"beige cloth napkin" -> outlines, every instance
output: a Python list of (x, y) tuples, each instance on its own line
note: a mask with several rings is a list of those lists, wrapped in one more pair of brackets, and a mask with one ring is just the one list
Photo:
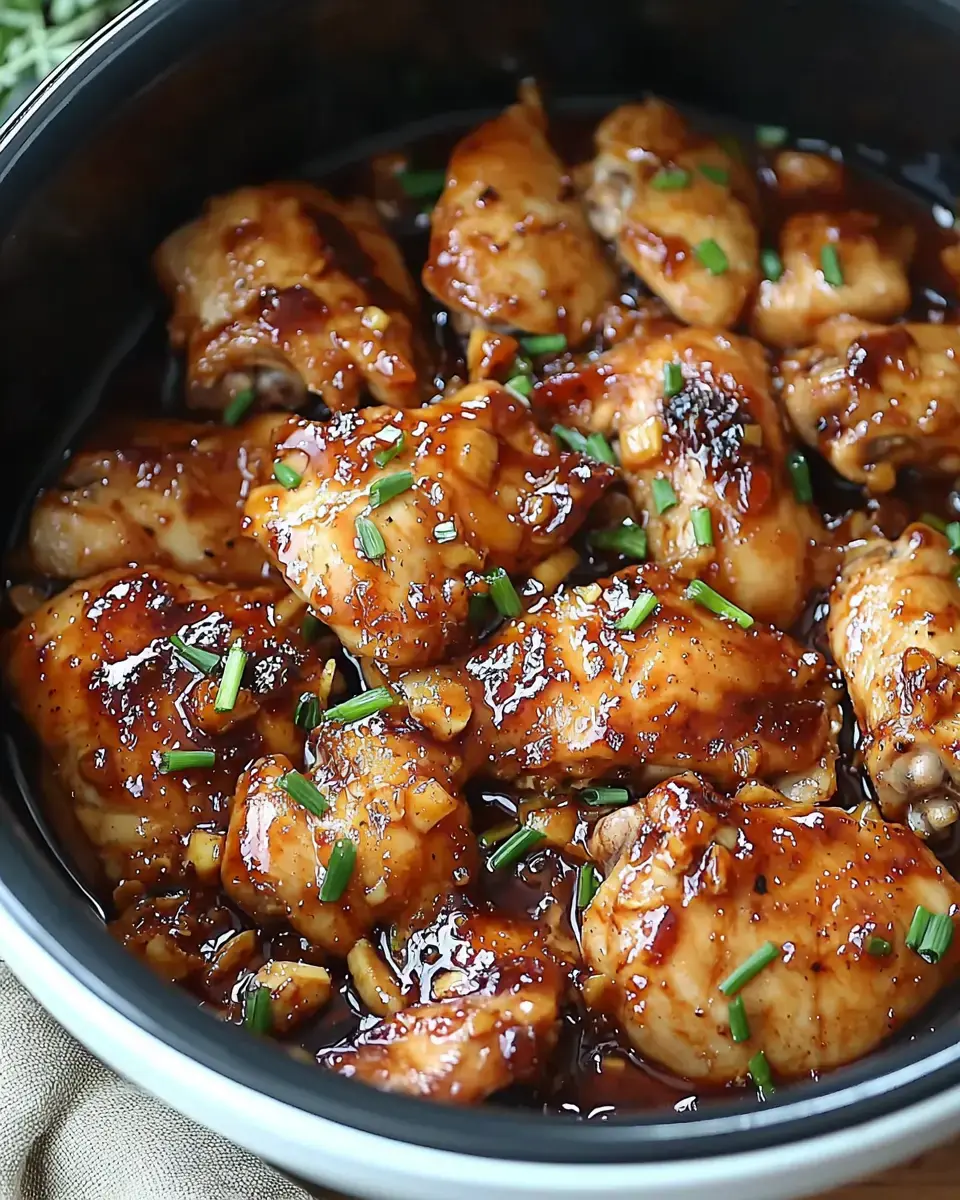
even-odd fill
[(253, 1156), (199, 1126), (126, 1082), (88, 1053), (38, 1005), (0, 961), (0, 1200), (312, 1200), (309, 1193)]

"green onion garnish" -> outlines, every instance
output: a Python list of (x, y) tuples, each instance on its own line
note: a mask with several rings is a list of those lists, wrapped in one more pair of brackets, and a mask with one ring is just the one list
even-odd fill
[(478, 836), (478, 842), (485, 848), (493, 847), (503, 841), (517, 831), (518, 827), (515, 821), (507, 821), (486, 830)]
[(500, 845), (488, 859), (488, 866), (490, 870), (498, 870), (511, 865), (519, 861), (529, 849), (545, 839), (545, 834), (541, 831), (528, 826), (524, 826), (516, 831), (512, 836)]
[(437, 524), (434, 529), (434, 537), (438, 543), (443, 544), (457, 540), (457, 529), (455, 521), (451, 520)]
[(609, 465), (616, 465), (616, 460), (612, 447), (602, 433), (596, 432), (589, 435), (586, 439), (586, 452), (591, 458)]
[(647, 554), (647, 535), (646, 530), (630, 521), (626, 521), (617, 528), (593, 531), (589, 537), (590, 544), (597, 549), (614, 551), (626, 557), (634, 558), (641, 561), (645, 559)]
[(766, 943), (756, 951), (724, 980), (719, 984), (719, 990), (728, 997), (736, 996), (760, 971), (770, 964), (779, 956), (781, 948), (771, 941)]
[(292, 799), (318, 817), (322, 817), (329, 806), (328, 800), (316, 785), (297, 770), (290, 770), (280, 778), (279, 785)]
[(386, 548), (384, 540), (375, 523), (369, 518), (363, 515), (358, 515), (355, 520), (355, 528), (364, 557), (371, 561), (382, 559), (386, 554)]
[(703, 176), (715, 183), (726, 186), (729, 182), (729, 171), (725, 168), (720, 166), (709, 164), (700, 164), (698, 169)]
[(947, 952), (952, 942), (954, 933), (954, 925), (952, 917), (948, 914), (932, 915), (927, 925), (921, 942), (917, 950), (920, 957), (930, 964), (936, 964), (940, 962)]
[(373, 460), (376, 466), (382, 469), (398, 455), (405, 446), (405, 435), (403, 431), (391, 426), (382, 430), (378, 436), (378, 440), (387, 440), (391, 442), (389, 446), (373, 454)]
[(669, 399), (680, 393), (684, 386), (684, 379), (681, 364), (677, 362), (669, 362), (664, 365), (663, 374), (663, 389), (664, 397)]
[(710, 509), (705, 507), (697, 507), (692, 510), (691, 518), (695, 539), (698, 546), (714, 546), (714, 540), (712, 522), (712, 515)]
[(296, 706), (294, 716), (294, 723), (297, 727), (309, 732), (319, 724), (320, 716), (319, 699), (312, 693), (304, 693), (300, 698)]
[(950, 552), (954, 554), (960, 553), (960, 522), (955, 521), (947, 524), (944, 531), (950, 543)]
[(420, 199), (438, 196), (444, 189), (446, 181), (446, 171), (442, 169), (429, 169), (416, 171), (408, 170), (401, 172), (396, 176), (405, 194), (413, 199)]
[(483, 593), (474, 593), (469, 596), (468, 607), (468, 619), (473, 626), (483, 626), (489, 619), (490, 615), (489, 611), (490, 599), (488, 595)]
[(945, 535), (947, 531), (947, 525), (945, 521), (937, 515), (930, 512), (923, 512), (920, 516), (920, 521)]
[(303, 618), (301, 629), (301, 636), (308, 645), (315, 642), (319, 637), (323, 629), (323, 623), (313, 614), (309, 612)]
[(577, 798), (588, 805), (595, 806), (606, 806), (621, 807), (631, 803), (630, 793), (627, 789), (620, 787), (592, 787), (580, 790), (577, 794)]
[(224, 410), (222, 417), (224, 424), (231, 426), (236, 426), (242, 420), (254, 403), (256, 396), (254, 388), (248, 388), (239, 392), (233, 397)]
[(232, 711), (235, 705), (248, 657), (239, 641), (235, 641), (230, 647), (225, 662), (223, 673), (215, 699), (215, 711), (221, 713)]
[(335, 902), (340, 899), (348, 885), (354, 869), (357, 851), (356, 845), (348, 836), (336, 839), (331, 853), (321, 887), (319, 897), (322, 902)]
[(486, 576), (489, 587), (489, 596), (500, 614), (506, 617), (518, 617), (522, 611), (522, 605), (518, 594), (506, 571), (502, 568), (497, 568)]
[(761, 125), (756, 127), (756, 140), (759, 145), (765, 148), (775, 148), (781, 146), (788, 138), (788, 130), (782, 126)]
[(602, 882), (602, 877), (593, 863), (582, 863), (578, 869), (577, 880), (576, 903), (579, 910), (586, 909), (592, 901)]
[(866, 952), (870, 955), (876, 957), (885, 957), (890, 955), (893, 951), (893, 947), (891, 942), (877, 935), (873, 935), (866, 941)]
[(183, 751), (174, 750), (161, 753), (159, 771), (164, 774), (173, 773), (194, 769), (201, 769), (213, 767), (216, 761), (216, 754), (213, 750)]
[(694, 253), (702, 265), (714, 276), (721, 275), (729, 269), (729, 261), (724, 251), (715, 239), (709, 238), (698, 243), (694, 248)]
[(681, 168), (660, 168), (653, 176), (650, 181), (650, 185), (657, 190), (678, 190), (688, 187), (690, 180), (690, 172)]
[(831, 242), (822, 246), (820, 256), (821, 270), (825, 280), (831, 287), (837, 288), (843, 286), (844, 278), (837, 248)]
[(518, 352), (514, 358), (511, 370), (512, 375), (517, 375), (533, 377), (534, 369), (532, 361), (527, 355), (522, 352)]
[(244, 997), (243, 1014), (243, 1024), (248, 1031), (267, 1036), (272, 1030), (272, 999), (270, 989), (260, 984), (249, 988)]
[(413, 486), (414, 478), (412, 471), (406, 470), (374, 480), (370, 485), (369, 492), (371, 507), (376, 508), (409, 489)]
[(777, 251), (772, 248), (763, 248), (760, 253), (760, 263), (763, 276), (771, 282), (778, 282), (784, 273), (783, 263)]
[(552, 427), (552, 433), (557, 439), (571, 450), (587, 455), (587, 438), (579, 431), (557, 424)]
[(511, 394), (524, 401), (532, 395), (534, 384), (532, 379), (529, 375), (519, 374), (508, 379), (504, 386)]
[(273, 464), (273, 473), (274, 477), (284, 488), (293, 489), (299, 486), (302, 481), (302, 476), (295, 470), (287, 464), (277, 459)]
[(678, 504), (678, 499), (670, 481), (664, 478), (657, 478), (652, 481), (651, 487), (653, 500), (657, 513), (661, 515)]
[(804, 454), (798, 450), (789, 454), (787, 458), (787, 464), (795, 497), (802, 504), (813, 503), (813, 491), (809, 464)]
[(742, 996), (737, 996), (731, 1003), (728, 1009), (729, 1023), (732, 1039), (735, 1043), (743, 1043), (750, 1039), (750, 1030)]
[(641, 591), (629, 611), (616, 621), (615, 628), (619, 630), (630, 631), (636, 630), (654, 611), (658, 605), (657, 597), (651, 592)]
[(750, 629), (754, 623), (753, 618), (747, 613), (700, 580), (693, 580), (684, 591), (684, 597), (689, 600), (693, 600), (717, 615), (733, 620), (744, 629)]
[(566, 352), (568, 344), (566, 336), (561, 334), (554, 335), (543, 335), (522, 337), (519, 342), (529, 354), (536, 356)]
[(748, 1072), (753, 1082), (763, 1098), (773, 1095), (776, 1089), (773, 1083), (772, 1074), (764, 1053), (761, 1049), (750, 1060), (748, 1064)]
[(366, 691), (326, 710), (321, 718), (325, 721), (339, 721), (350, 723), (361, 720), (391, 707), (396, 703), (396, 698), (389, 688), (382, 686)]
[(219, 665), (221, 660), (220, 655), (203, 649), (185, 644), (178, 635), (171, 635), (169, 641), (178, 655), (198, 670), (206, 674), (212, 673)]
[(923, 939), (924, 934), (933, 914), (922, 905), (918, 905), (914, 914), (905, 939), (906, 947), (917, 952)]

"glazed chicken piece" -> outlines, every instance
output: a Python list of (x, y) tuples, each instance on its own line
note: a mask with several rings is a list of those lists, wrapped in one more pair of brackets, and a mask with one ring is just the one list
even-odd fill
[[(467, 386), (452, 399), (408, 414), (380, 407), (344, 415), (327, 424), (301, 422), (291, 425), (278, 453), (303, 479), (293, 489), (274, 482), (253, 492), (246, 506), (248, 529), (294, 589), (354, 654), (398, 665), (426, 665), (469, 643), (470, 581), (483, 571), (499, 567), (511, 574), (530, 570), (569, 540), (615, 475), (615, 469), (577, 454), (560, 451), (552, 437), (539, 431), (524, 404), (494, 383)], [(378, 493), (389, 497), (376, 506)]]
[(789, 217), (781, 229), (780, 249), (783, 271), (777, 280), (766, 279), (761, 283), (752, 316), (753, 333), (763, 342), (783, 348), (806, 345), (814, 340), (819, 326), (831, 316), (846, 314), (872, 321), (888, 321), (902, 314), (910, 304), (910, 289), (907, 271), (913, 253), (915, 236), (910, 227), (887, 228), (877, 215), (858, 211), (838, 213), (802, 212)]
[(594, 134), (597, 153), (589, 169), (584, 197), (592, 226), (604, 238), (614, 243), (620, 257), (684, 322), (726, 328), (736, 324), (747, 299), (759, 281), (759, 239), (749, 206), (755, 194), (748, 170), (717, 144), (691, 130), (678, 112), (661, 100), (651, 99), (639, 104), (621, 106), (606, 117)]
[[(314, 734), (307, 754), (315, 763), (308, 777), (329, 803), (320, 817), (286, 792), (280, 781), (294, 766), (287, 756), (261, 758), (243, 776), (233, 803), (222, 869), (223, 887), (237, 905), (258, 921), (284, 920), (316, 946), (343, 957), (373, 926), (394, 922), (401, 930), (430, 919), (445, 897), (465, 887), (472, 877), (476, 851), (467, 807), (459, 792), (460, 759), (408, 719), (377, 717), (358, 725), (322, 724)], [(323, 899), (324, 883), (335, 845), (344, 838), (354, 844), (355, 863), (341, 897)]]
[(773, 166), (777, 189), (781, 199), (789, 201), (795, 200), (808, 201), (813, 193), (822, 196), (839, 196), (844, 192), (846, 184), (844, 167), (842, 163), (824, 155), (795, 150), (783, 150), (774, 157)]
[[(71, 801), (112, 882), (137, 878), (146, 885), (181, 877), (186, 869), (187, 835), (197, 826), (222, 827), (235, 784), (246, 764), (262, 753), (299, 755), (304, 739), (293, 723), (295, 703), (323, 666), (322, 647), (306, 648), (297, 624), (284, 626), (278, 606), (288, 593), (278, 586), (226, 591), (187, 575), (152, 567), (109, 571), (69, 587), (22, 621), (5, 639), (5, 676), (15, 701), (53, 762), (58, 781)], [(177, 634), (187, 646), (222, 656), (235, 638), (249, 655), (237, 701), (229, 712), (215, 712), (220, 668), (207, 675), (184, 659), (169, 640)], [(163, 773), (163, 755), (170, 750), (214, 752), (214, 764)]]
[(150, 563), (192, 573), (202, 578), (242, 584), (260, 581), (267, 567), (261, 549), (241, 535), (242, 505), (254, 481), (270, 474), (275, 435), (284, 418), (265, 414), (233, 429), (180, 421), (145, 420), (103, 430), (94, 442), (73, 456), (56, 484), (41, 495), (31, 515), (29, 542), (33, 564), (39, 572), (55, 578), (75, 579), (133, 563)]
[[(959, 972), (960, 938), (938, 965), (931, 965), (904, 944), (918, 904), (935, 914), (950, 913), (960, 902), (960, 886), (916, 837), (903, 826), (864, 822), (837, 808), (789, 804), (781, 798), (749, 803), (723, 799), (693, 774), (664, 781), (640, 803), (633, 825), (621, 818), (620, 854), (586, 913), (583, 928), (583, 956), (596, 975), (584, 987), (590, 1005), (613, 1014), (639, 1053), (686, 1079), (715, 1086), (745, 1079), (749, 1059), (762, 1048), (776, 1081), (834, 1068), (869, 1053), (930, 1001)], [(738, 1045), (730, 1035), (727, 998), (718, 986), (769, 940), (778, 955), (741, 990), (751, 1037)], [(890, 952), (878, 953), (873, 937), (889, 942)], [(595, 836), (605, 838), (603, 819)]]
[(912, 525), (893, 543), (879, 537), (852, 549), (830, 597), (828, 632), (833, 655), (844, 674), (863, 739), (860, 749), (885, 818), (908, 822), (918, 834), (940, 833), (957, 820), (960, 807), (960, 595), (955, 577), (957, 560), (951, 556), (944, 536), (924, 525)]
[(785, 357), (780, 366), (783, 402), (796, 429), (808, 444), (816, 447), (842, 476), (878, 494), (895, 488), (898, 470), (909, 465), (927, 472), (957, 473), (960, 468), (960, 331), (956, 326), (916, 323), (883, 326), (841, 315), (820, 325), (815, 344)]
[(422, 276), (423, 284), (434, 297), (460, 318), (461, 328), (480, 323), (538, 334), (564, 334), (574, 346), (587, 336), (595, 318), (616, 293), (617, 280), (585, 218), (573, 184), (546, 137), (546, 117), (534, 90), (525, 91), (521, 101), (468, 135), (455, 148), (448, 165), (446, 187), (432, 212), (429, 254)]
[(376, 400), (402, 408), (420, 403), (413, 321), (417, 307), (416, 291), (396, 244), (381, 225), (373, 202), (361, 197), (341, 201), (307, 183), (276, 183), (241, 190), (210, 200), (202, 217), (172, 234), (156, 252), (156, 271), (174, 306), (169, 326), (171, 344), (187, 354), (188, 402), (197, 407), (221, 409), (252, 388), (263, 407), (299, 408), (313, 391), (333, 410), (355, 407), (366, 388)]
[[(778, 410), (771, 396), (769, 373), (763, 348), (749, 338), (659, 322), (576, 369), (546, 379), (536, 388), (532, 403), (547, 419), (619, 437), (620, 462), (636, 509), (645, 513), (649, 556), (685, 578), (699, 577), (758, 619), (788, 629), (799, 615), (817, 573), (814, 548), (826, 535), (813, 507), (798, 502), (786, 468), (787, 446)], [(694, 527), (693, 513), (708, 509), (713, 545), (699, 545)], [(671, 486), (670, 506), (659, 513), (655, 490), (665, 485)], [(670, 372), (678, 375), (669, 388)]]

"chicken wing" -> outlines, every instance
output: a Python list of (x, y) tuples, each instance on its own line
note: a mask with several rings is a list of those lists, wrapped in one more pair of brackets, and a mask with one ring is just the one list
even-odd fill
[(546, 139), (546, 118), (536, 94), (525, 94), (522, 101), (472, 132), (455, 147), (447, 169), (447, 185), (432, 213), (429, 255), (421, 277), (428, 291), (469, 325), (478, 322), (540, 334), (564, 334), (574, 346), (588, 334), (596, 317), (616, 293), (616, 278), (586, 220), (572, 182)]
[(814, 344), (785, 357), (781, 362), (782, 396), (792, 423), (807, 443), (818, 448), (840, 474), (876, 494), (894, 488), (899, 468), (911, 466), (930, 472), (960, 472), (960, 330), (956, 326), (915, 323), (882, 326), (842, 315), (821, 324)]
[(378, 400), (402, 408), (420, 403), (413, 322), (417, 307), (416, 292), (397, 245), (382, 227), (372, 202), (361, 197), (342, 201), (307, 183), (276, 183), (242, 190), (210, 200), (202, 217), (172, 234), (157, 251), (156, 271), (174, 306), (169, 326), (171, 345), (187, 352), (188, 402), (198, 407), (222, 408), (251, 388), (265, 407), (298, 408), (309, 391), (319, 394), (330, 409), (355, 408), (365, 388)]
[(468, 578), (494, 566), (513, 573), (531, 569), (574, 535), (592, 504), (616, 476), (615, 469), (580, 455), (560, 451), (553, 439), (539, 430), (524, 405), (494, 383), (471, 384), (452, 399), (409, 414), (376, 407), (326, 423), (293, 423), (277, 454), (293, 464), (302, 481), (291, 489), (276, 482), (252, 492), (246, 507), (248, 528), (291, 585), (354, 653), (396, 664), (427, 665), (470, 640)]
[[(701, 577), (756, 618), (788, 629), (799, 615), (816, 575), (815, 544), (826, 535), (813, 507), (797, 502), (786, 468), (787, 447), (780, 416), (770, 392), (769, 372), (762, 347), (748, 338), (660, 322), (624, 341), (580, 368), (546, 379), (534, 390), (534, 408), (581, 429), (619, 435), (621, 465), (637, 510), (645, 512), (649, 556), (685, 577)], [(708, 511), (710, 543), (694, 527), (692, 518), (697, 509)], [(661, 501), (658, 491), (667, 484), (667, 497)]]
[(716, 143), (693, 132), (676, 110), (658, 99), (622, 106), (603, 119), (595, 134), (597, 154), (591, 165), (584, 197), (591, 223), (601, 236), (615, 243), (619, 256), (678, 317), (689, 323), (725, 328), (736, 324), (747, 299), (759, 281), (759, 236), (748, 205), (754, 191), (747, 169)]
[(907, 820), (918, 833), (940, 832), (957, 820), (960, 806), (960, 597), (955, 577), (956, 565), (943, 535), (924, 525), (913, 525), (894, 543), (878, 537), (852, 550), (830, 598), (828, 632), (832, 653), (844, 674), (863, 739), (860, 750), (875, 787), (884, 816), (893, 820)]
[(914, 232), (907, 227), (887, 228), (877, 215), (858, 211), (838, 213), (804, 212), (789, 217), (781, 229), (780, 252), (782, 271), (775, 280), (768, 278), (761, 283), (752, 315), (753, 333), (764, 342), (780, 347), (802, 346), (812, 341), (821, 322), (843, 313), (874, 321), (890, 320), (902, 314), (910, 305), (910, 289), (907, 271), (914, 250)]
[(95, 442), (73, 456), (57, 483), (41, 495), (30, 518), (29, 544), (35, 569), (54, 578), (75, 579), (133, 563), (170, 567), (209, 579), (243, 584), (258, 582), (267, 568), (261, 548), (241, 535), (242, 504), (255, 480), (269, 476), (275, 436), (284, 418), (265, 414), (238, 428), (218, 428), (182, 421), (145, 420), (102, 431)]
[[(857, 820), (842, 809), (772, 802), (747, 804), (721, 798), (693, 774), (662, 783), (641, 802), (633, 833), (625, 821), (620, 855), (586, 913), (583, 928), (583, 954), (596, 975), (584, 987), (589, 1004), (613, 1014), (639, 1052), (680, 1076), (714, 1086), (744, 1079), (750, 1058), (762, 1049), (776, 1079), (798, 1077), (842, 1065), (870, 1052), (920, 1009), (959, 972), (960, 938), (937, 966), (904, 945), (918, 904), (935, 914), (952, 913), (960, 903), (960, 887), (918, 839), (904, 827)], [(776, 957), (741, 990), (750, 1032), (748, 1041), (734, 1043), (729, 1029), (729, 998), (718, 989), (728, 976), (768, 941), (775, 947)]]

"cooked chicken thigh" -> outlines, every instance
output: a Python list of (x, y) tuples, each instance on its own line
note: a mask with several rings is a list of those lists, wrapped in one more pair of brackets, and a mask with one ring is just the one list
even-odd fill
[(960, 460), (960, 330), (954, 325), (911, 323), (884, 326), (841, 315), (820, 325), (815, 344), (785, 357), (780, 366), (783, 400), (794, 426), (809, 445), (816, 446), (840, 474), (876, 493), (892, 490), (901, 467), (912, 466), (928, 472), (959, 472)]
[(546, 117), (535, 93), (525, 92), (522, 101), (469, 134), (455, 148), (447, 168), (447, 185), (432, 213), (429, 255), (422, 276), (425, 288), (462, 319), (537, 334), (565, 334), (573, 346), (585, 338), (597, 316), (616, 293), (616, 278), (585, 218), (571, 180), (546, 139)]
[(539, 430), (523, 403), (492, 382), (469, 385), (450, 400), (410, 413), (374, 407), (327, 423), (292, 423), (277, 453), (303, 478), (295, 488), (273, 483), (253, 492), (246, 505), (248, 528), (291, 585), (354, 653), (395, 664), (426, 665), (469, 643), (469, 582), (486, 569), (501, 568), (511, 574), (531, 569), (570, 539), (616, 473), (613, 468), (577, 454), (560, 451), (553, 438)]
[[(716, 1085), (744, 1079), (750, 1058), (762, 1049), (776, 1080), (827, 1070), (867, 1054), (917, 1012), (959, 972), (960, 938), (938, 965), (931, 965), (904, 944), (918, 904), (935, 914), (951, 913), (960, 903), (960, 887), (918, 839), (902, 826), (859, 821), (839, 808), (724, 800), (693, 774), (664, 781), (639, 804), (635, 828), (624, 822), (620, 856), (586, 913), (583, 928), (583, 954), (596, 975), (584, 988), (589, 1003), (613, 1014), (640, 1053), (686, 1079)], [(729, 1029), (729, 998), (719, 991), (722, 981), (769, 941), (777, 954), (742, 990), (750, 1037), (734, 1043)]]
[[(619, 437), (621, 465), (637, 509), (645, 513), (649, 556), (686, 578), (699, 576), (756, 618), (788, 629), (798, 616), (816, 575), (815, 544), (826, 535), (813, 507), (798, 503), (786, 467), (787, 447), (780, 416), (770, 392), (769, 372), (762, 346), (748, 338), (659, 322), (648, 326), (580, 368), (547, 379), (534, 390), (533, 405), (551, 419)], [(708, 512), (711, 545), (699, 542), (692, 518), (698, 510)], [(667, 486), (667, 499), (658, 503), (658, 490)]]
[(265, 414), (237, 428), (218, 428), (182, 421), (144, 420), (102, 430), (95, 442), (73, 456), (56, 485), (41, 494), (30, 519), (30, 552), (35, 569), (54, 578), (75, 579), (133, 563), (171, 567), (204, 578), (242, 584), (258, 582), (267, 567), (261, 548), (241, 535), (242, 505), (254, 481), (270, 476), (275, 435), (284, 418)]
[(908, 228), (887, 228), (876, 214), (850, 211), (842, 213), (806, 212), (793, 215), (783, 225), (780, 237), (781, 274), (776, 280), (766, 279), (761, 283), (753, 313), (753, 333), (763, 341), (779, 347), (801, 346), (813, 341), (819, 325), (832, 316), (845, 313), (868, 320), (885, 321), (901, 315), (910, 305), (910, 290), (907, 269), (914, 250), (914, 233)]
[(413, 318), (417, 308), (416, 292), (397, 245), (382, 227), (372, 202), (361, 197), (342, 201), (307, 183), (277, 183), (240, 190), (211, 200), (201, 218), (170, 235), (156, 254), (157, 275), (175, 305), (169, 328), (172, 346), (187, 352), (188, 401), (197, 407), (220, 408), (251, 388), (265, 407), (298, 408), (308, 390), (318, 394), (331, 409), (355, 408), (365, 388), (380, 402), (405, 407), (420, 403)]
[(591, 223), (601, 236), (615, 243), (619, 255), (654, 293), (662, 298), (677, 316), (689, 323), (725, 328), (736, 324), (747, 299), (759, 281), (759, 244), (757, 230), (748, 205), (753, 197), (753, 184), (745, 167), (714, 142), (693, 132), (678, 112), (660, 100), (651, 99), (641, 104), (620, 106), (600, 123), (595, 135), (597, 154), (590, 168), (584, 197)]
[(841, 576), (831, 593), (828, 631), (832, 653), (844, 673), (864, 742), (860, 749), (886, 818), (909, 822), (917, 832), (939, 832), (957, 820), (960, 802), (960, 595), (955, 577), (957, 563), (941, 534), (924, 525), (912, 525), (895, 543), (879, 538), (851, 550)]

